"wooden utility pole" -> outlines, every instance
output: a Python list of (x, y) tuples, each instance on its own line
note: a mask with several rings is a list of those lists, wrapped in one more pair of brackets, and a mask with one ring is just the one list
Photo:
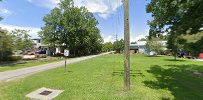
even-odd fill
[(124, 57), (125, 55), (124, 60), (124, 89), (127, 91), (131, 90), (130, 89), (130, 49), (129, 51), (130, 43), (130, 35), (129, 20), (129, 0), (124, 0), (124, 38), (125, 42)]

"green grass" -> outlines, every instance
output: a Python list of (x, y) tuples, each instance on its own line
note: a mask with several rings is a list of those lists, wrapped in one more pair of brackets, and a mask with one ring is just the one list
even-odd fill
[(73, 64), (68, 65), (68, 72), (65, 73), (63, 68), (59, 68), (39, 73), (18, 81), (5, 84), (1, 84), (0, 89), (0, 100), (26, 100), (25, 95), (39, 88), (44, 87), (65, 90), (62, 94), (58, 96), (55, 100), (110, 100), (114, 99), (119, 100), (172, 100), (170, 99), (179, 100), (203, 100), (203, 77), (194, 76), (191, 72), (198, 71), (203, 72), (203, 62), (198, 62), (196, 61), (179, 59), (178, 61), (173, 61), (171, 57), (147, 57), (143, 55), (131, 55), (131, 91), (126, 93), (123, 89), (123, 55), (111, 55), (107, 55)]
[(55, 60), (47, 61), (35, 61), (25, 62), (13, 64), (0, 65), (0, 72), (2, 72), (6, 71), (19, 69), (23, 68), (36, 66), (39, 65), (51, 63), (61, 61), (65, 59), (53, 59)]

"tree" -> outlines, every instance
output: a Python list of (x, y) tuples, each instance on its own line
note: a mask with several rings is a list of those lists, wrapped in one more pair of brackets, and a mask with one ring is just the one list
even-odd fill
[(142, 38), (137, 41), (147, 41), (147, 39), (146, 38)]
[(162, 42), (161, 43), (160, 38), (157, 38), (153, 37), (153, 38), (147, 40), (146, 45), (147, 52), (148, 50), (149, 52), (153, 51), (157, 54), (161, 54), (161, 53), (163, 50), (163, 46), (164, 46)]
[(24, 50), (29, 50), (33, 49), (33, 44), (31, 38), (31, 36), (27, 33), (30, 31), (24, 30), (16, 29), (12, 31), (11, 34), (13, 38), (13, 42), (14, 48), (15, 51), (19, 50), (26, 51)]
[(1, 47), (0, 52), (1, 58), (0, 56), (0, 61), (5, 61), (9, 60), (9, 58), (12, 54), (13, 46), (12, 42), (13, 44), (12, 39), (12, 37), (8, 32), (7, 30), (4, 30), (0, 28), (0, 37), (1, 35), (0, 40), (0, 49)]
[(64, 0), (59, 3), (59, 7), (54, 8), (51, 12), (51, 13), (45, 16), (43, 20), (46, 23), (44, 27), (42, 27), (42, 31), (39, 34), (42, 39), (48, 44), (51, 46), (55, 47), (56, 45), (59, 46), (63, 46), (71, 51), (70, 53), (74, 55), (74, 56), (78, 55), (79, 56), (84, 55), (101, 52), (102, 46), (102, 41), (103, 41), (100, 34), (100, 30), (97, 28), (98, 22), (94, 17), (92, 13), (91, 13), (84, 7), (75, 7), (72, 0)]
[(106, 42), (108, 43), (104, 43), (103, 46), (102, 51), (105, 52), (112, 51), (113, 49), (113, 44), (110, 42)]
[(181, 35), (182, 38), (186, 40), (186, 41), (183, 46), (184, 51), (190, 54), (191, 56), (198, 57), (198, 54), (203, 52), (203, 32), (200, 32), (200, 33), (189, 35)]
[[(0, 21), (3, 19), (0, 15)], [(0, 0), (1, 3), (2, 0)]]
[(150, 26), (150, 32), (149, 30), (150, 37), (155, 37), (163, 33), (167, 33), (169, 37), (168, 38), (168, 48), (171, 49), (176, 60), (177, 51), (182, 47), (182, 43), (178, 43), (180, 42), (184, 42), (186, 40), (181, 39), (180, 36), (182, 34), (195, 34), (202, 31), (203, 23), (203, 0), (151, 0), (151, 1), (147, 6), (147, 12), (152, 14), (153, 18), (153, 20), (148, 22)]
[(137, 42), (131, 42), (131, 44), (137, 44)]
[(171, 49), (172, 54), (172, 56), (173, 54), (175, 61), (179, 50), (183, 49), (183, 47), (186, 42), (187, 41), (180, 36), (176, 36), (178, 35), (174, 33), (172, 33), (168, 36), (167, 47), (170, 51)]
[(118, 53), (119, 53), (123, 52), (124, 48), (124, 40), (122, 39), (120, 40), (118, 40), (113, 43), (113, 49)]
[(148, 13), (152, 13), (153, 18), (154, 18), (153, 20), (149, 22), (150, 28), (150, 34), (153, 35), (154, 35), (166, 32), (173, 32), (173, 34), (187, 34), (185, 33), (195, 34), (198, 32), (202, 31), (201, 29), (203, 26), (203, 0), (151, 0), (151, 2), (147, 5), (147, 9), (146, 9)]

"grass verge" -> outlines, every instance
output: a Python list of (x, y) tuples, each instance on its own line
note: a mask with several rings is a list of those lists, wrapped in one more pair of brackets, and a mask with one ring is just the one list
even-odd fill
[(0, 100), (26, 100), (25, 95), (39, 88), (43, 87), (55, 89), (60, 89), (65, 91), (54, 100), (110, 100), (114, 99), (119, 100), (172, 100), (170, 99), (179, 100), (203, 100), (203, 77), (199, 76), (196, 76), (192, 74), (194, 71), (203, 72), (203, 63), (191, 60), (180, 59), (177, 61), (170, 60), (174, 58), (164, 56), (162, 57), (149, 57), (142, 55), (131, 55), (131, 91), (127, 92), (123, 91), (123, 55), (111, 54), (112, 55), (107, 55), (69, 65), (68, 66), (68, 72), (64, 72), (64, 68), (58, 68), (39, 73), (18, 81), (5, 84), (1, 84), (0, 89)]
[(37, 61), (37, 60), (26, 62), (24, 62), (20, 63), (22, 62), (18, 63), (19, 62), (12, 64), (8, 64), (0, 65), (0, 72), (8, 71), (13, 70), (19, 69), (23, 68), (36, 66), (45, 64), (61, 61), (65, 59), (52, 59), (54, 60), (45, 61), (41, 60), (43, 61)]

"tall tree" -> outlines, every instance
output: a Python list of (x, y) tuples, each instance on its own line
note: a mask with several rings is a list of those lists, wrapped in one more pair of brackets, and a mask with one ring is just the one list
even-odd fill
[(161, 40), (160, 38), (153, 38), (155, 37), (152, 38), (147, 40), (146, 44), (146, 48), (149, 52), (152, 51), (153, 51), (157, 54), (161, 54), (161, 53), (163, 50), (164, 45)]
[(113, 44), (110, 42), (106, 42), (108, 43), (104, 43), (103, 46), (102, 51), (105, 52), (112, 51), (113, 49)]
[(120, 40), (118, 40), (113, 43), (113, 49), (118, 53), (119, 53), (123, 52), (124, 48), (124, 40), (122, 39)]
[(4, 61), (9, 60), (9, 58), (12, 54), (13, 46), (12, 42), (13, 44), (13, 40), (11, 39), (13, 39), (11, 35), (9, 34), (7, 30), (4, 30), (0, 28), (0, 49), (1, 47), (0, 52), (0, 61)]
[(46, 43), (52, 46), (58, 45), (62, 45), (67, 49), (71, 50), (71, 54), (81, 56), (81, 55), (85, 55), (93, 53), (97, 53), (101, 51), (102, 46), (101, 44), (103, 40), (102, 39), (100, 34), (100, 30), (97, 28), (98, 22), (94, 17), (92, 13), (88, 12), (88, 11), (85, 7), (81, 7), (79, 8), (74, 6), (74, 2), (71, 0), (64, 0), (59, 3), (59, 7), (54, 8), (51, 12), (51, 13), (45, 16), (43, 20), (45, 22), (45, 26), (41, 28), (43, 29), (42, 30), (39, 34), (45, 42)]
[(153, 20), (149, 22), (150, 28), (150, 34), (153, 35), (165, 32), (171, 32), (177, 34), (184, 34), (189, 33), (194, 34), (200, 31), (202, 31), (201, 29), (203, 26), (203, 0), (151, 0), (151, 1), (147, 6), (147, 11), (148, 13), (152, 13), (153, 18), (154, 18)]
[[(0, 21), (3, 19), (0, 15)], [(2, 0), (0, 0), (1, 3)]]
[(185, 40), (179, 38), (180, 35), (183, 34), (195, 34), (202, 31), (203, 23), (203, 0), (151, 0), (151, 1), (147, 6), (147, 12), (152, 14), (153, 20), (148, 22), (150, 26), (150, 32), (149, 30), (150, 37), (159, 35), (163, 33), (167, 33), (169, 37), (168, 38), (168, 47), (170, 50), (171, 48), (175, 57), (176, 57), (177, 51), (182, 45), (183, 44), (177, 42), (184, 42)]
[(179, 50), (183, 49), (184, 45), (186, 42), (186, 40), (180, 36), (176, 35), (178, 34), (172, 33), (168, 36), (167, 47), (170, 51), (171, 50), (172, 54), (172, 56), (173, 54), (175, 61)]
[(30, 31), (24, 30), (16, 29), (11, 32), (11, 33), (13, 40), (14, 49), (15, 51), (18, 50), (23, 50), (21, 51), (29, 50), (33, 49), (33, 44), (31, 38), (31, 36), (27, 33)]
[(181, 37), (186, 40), (186, 42), (183, 47), (184, 51), (185, 51), (190, 54), (190, 56), (198, 57), (199, 53), (202, 53), (203, 51), (203, 32), (201, 32), (196, 34), (190, 35), (182, 35)]

